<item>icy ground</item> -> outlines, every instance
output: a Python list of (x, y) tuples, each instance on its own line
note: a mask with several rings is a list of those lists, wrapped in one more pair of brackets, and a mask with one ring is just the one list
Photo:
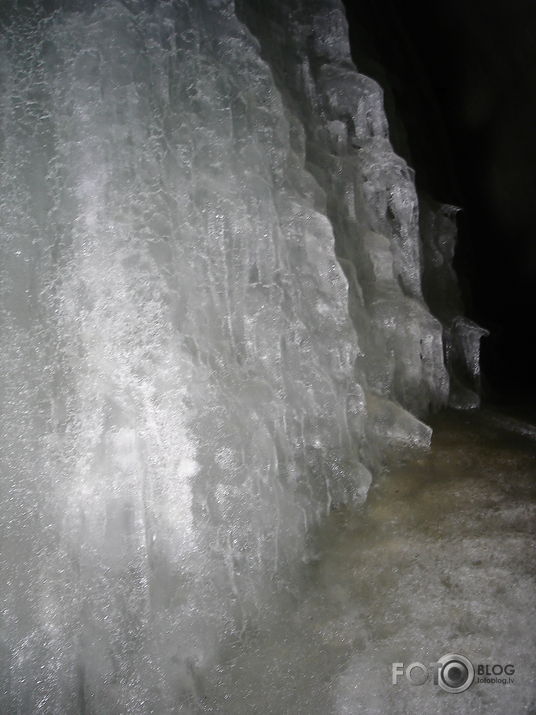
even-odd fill
[[(481, 713), (498, 714), (536, 713), (534, 624), (536, 617), (534, 578), (535, 571), (536, 427), (527, 422), (485, 411), (476, 413), (446, 413), (435, 419), (432, 451), (409, 463), (391, 468), (371, 491), (368, 502), (358, 513), (335, 513), (319, 539), (318, 561), (304, 568), (303, 586), (290, 596), (287, 605), (265, 631), (247, 634), (228, 655), (225, 666), (212, 675), (214, 688), (198, 684), (206, 712), (230, 713), (385, 714)], [(416, 662), (429, 663), (450, 652), (463, 654), (475, 664), (514, 664), (514, 684), (474, 683), (465, 693), (449, 694), (430, 682), (414, 687), (403, 678), (392, 686), (392, 662)]]

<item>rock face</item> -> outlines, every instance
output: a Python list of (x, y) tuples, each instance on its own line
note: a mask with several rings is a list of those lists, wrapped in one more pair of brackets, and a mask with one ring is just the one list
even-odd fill
[(1, 339), (4, 356), (0, 378), (4, 414), (1, 453), (3, 511), (0, 520), (5, 559), (1, 653), (9, 677), (0, 702), (6, 712), (166, 712), (195, 706), (203, 671), (284, 590), (296, 563), (307, 557), (309, 528), (334, 506), (362, 502), (386, 446), (428, 443), (431, 431), (417, 418), (448, 401), (448, 379), (443, 357), (442, 328), (423, 302), (417, 202), (410, 168), (390, 150), (380, 89), (351, 64), (342, 7), (338, 1), (271, 3), (196, 0), (158, 3), (117, 0), (85, 2), (21, 2), (3, 11), (0, 56)]

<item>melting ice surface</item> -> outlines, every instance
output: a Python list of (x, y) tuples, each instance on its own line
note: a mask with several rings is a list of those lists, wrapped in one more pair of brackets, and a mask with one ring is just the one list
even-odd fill
[(0, 62), (1, 435), (2, 565), (0, 652), (2, 675), (1, 709), (6, 712), (164, 713), (201, 708), (199, 683), (218, 661), (220, 651), (266, 619), (291, 590), (296, 566), (311, 557), (310, 532), (334, 507), (362, 503), (386, 446), (429, 443), (430, 430), (417, 418), (449, 398), (441, 325), (423, 302), (417, 202), (410, 170), (390, 149), (379, 87), (356, 72), (350, 60), (342, 6), (335, 0), (311, 8), (301, 0), (285, 5), (208, 0), (164, 2), (36, 2), (7, 4), (1, 15)]

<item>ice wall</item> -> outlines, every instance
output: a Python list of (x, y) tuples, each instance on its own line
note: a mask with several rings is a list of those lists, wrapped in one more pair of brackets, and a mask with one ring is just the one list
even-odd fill
[(76, 1), (14, 3), (3, 11), (0, 43), (1, 389), (1, 531), (3, 565), (0, 632), (1, 710), (7, 712), (163, 713), (200, 708), (204, 669), (273, 609), (307, 551), (307, 533), (332, 506), (364, 500), (375, 467), (388, 445), (427, 442), (431, 431), (414, 416), (445, 402), (448, 388), (439, 323), (428, 312), (421, 293), (417, 206), (411, 172), (390, 150), (379, 87), (355, 71), (349, 59), (345, 22), (339, 2), (273, 4), (261, 13), (260, 4), (210, 0), (162, 2)]
[(422, 260), (419, 233), (418, 202), (412, 172), (403, 159), (395, 155), (390, 144), (381, 88), (373, 80), (357, 73), (351, 59), (346, 19), (340, 0), (304, 1), (263, 3), (259, 0), (236, 0), (240, 15), (261, 43), (263, 57), (268, 61), (288, 107), (305, 128), (306, 166), (322, 187), (326, 201), (325, 210), (333, 226), (337, 255), (349, 282), (349, 309), (359, 340), (358, 379), (370, 395), (390, 398), (419, 416), (444, 403), (448, 393), (448, 380), (442, 355), (441, 327), (423, 302), (421, 286)]

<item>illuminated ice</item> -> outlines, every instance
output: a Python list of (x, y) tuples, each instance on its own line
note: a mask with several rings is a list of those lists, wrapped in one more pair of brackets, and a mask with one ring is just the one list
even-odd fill
[(264, 15), (261, 3), (204, 0), (168, 2), (33, 2), (3, 10), (0, 44), (0, 167), (2, 478), (0, 524), (4, 565), (0, 649), (6, 679), (0, 709), (7, 712), (161, 713), (200, 707), (202, 674), (291, 591), (296, 566), (314, 556), (309, 533), (333, 507), (362, 502), (387, 447), (429, 443), (430, 430), (418, 419), (448, 399), (448, 379), (443, 358), (442, 328), (423, 302), (417, 201), (411, 171), (390, 149), (380, 88), (351, 65), (341, 3), (327, 0), (314, 11), (304, 2), (272, 3)]

